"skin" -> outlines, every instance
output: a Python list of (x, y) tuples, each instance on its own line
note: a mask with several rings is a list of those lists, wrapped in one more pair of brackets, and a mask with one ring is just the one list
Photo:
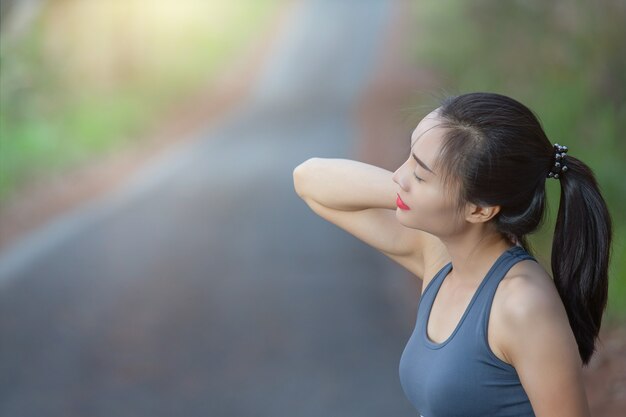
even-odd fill
[[(456, 202), (456, 192), (446, 188), (435, 169), (444, 131), (436, 109), (424, 118), (414, 130), (411, 140), (411, 155), (393, 174), (392, 180), (398, 185), (397, 193), (410, 210), (396, 209), (396, 219), (405, 227), (427, 232), (430, 238), (424, 240), (422, 251), (424, 270), (419, 272), (423, 279), (423, 290), (440, 269), (450, 261), (454, 269), (445, 279), (435, 299), (427, 327), (428, 338), (439, 343), (448, 338), (458, 323), (478, 286), (497, 258), (514, 244), (496, 231), (492, 220), (500, 210), (499, 206), (481, 207), (468, 203), (459, 208)], [(488, 339), (490, 348), (497, 357), (515, 367), (537, 417), (586, 417), (590, 416), (582, 379), (582, 364), (574, 337), (562, 302), (548, 273), (537, 262), (526, 260), (518, 263), (511, 268), (497, 288), (489, 318)], [(431, 170), (424, 168), (412, 154)]]

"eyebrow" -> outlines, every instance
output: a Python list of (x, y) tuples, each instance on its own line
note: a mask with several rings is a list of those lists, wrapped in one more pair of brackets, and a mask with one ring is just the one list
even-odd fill
[(435, 173), (421, 160), (414, 154), (416, 153), (412, 153), (413, 158), (414, 158), (421, 167), (430, 172), (433, 174)]
[(439, 125), (434, 125), (429, 128), (425, 131), (420, 134), (415, 140), (416, 141), (412, 141), (412, 136), (411, 134), (410, 141), (410, 151), (413, 157), (421, 167), (433, 174), (436, 175), (429, 167), (412, 152), (413, 147), (419, 138), (431, 130), (436, 127), (439, 127)]

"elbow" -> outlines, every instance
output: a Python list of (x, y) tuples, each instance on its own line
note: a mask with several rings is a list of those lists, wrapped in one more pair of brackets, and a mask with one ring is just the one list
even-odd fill
[(297, 195), (302, 198), (303, 197), (302, 176), (303, 178), (302, 169), (302, 164), (299, 164), (293, 171), (293, 183), (294, 189)]
[(293, 173), (293, 181), (294, 189), (297, 194), (300, 198), (304, 199), (306, 194), (306, 186), (308, 174), (307, 173), (308, 169), (312, 162), (315, 158), (310, 158), (294, 168)]

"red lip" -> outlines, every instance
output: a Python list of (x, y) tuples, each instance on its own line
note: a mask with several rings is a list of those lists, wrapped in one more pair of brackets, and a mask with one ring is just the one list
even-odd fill
[(397, 194), (397, 198), (396, 202), (398, 207), (403, 210), (410, 210), (410, 209), (402, 200), (399, 195), (400, 194)]

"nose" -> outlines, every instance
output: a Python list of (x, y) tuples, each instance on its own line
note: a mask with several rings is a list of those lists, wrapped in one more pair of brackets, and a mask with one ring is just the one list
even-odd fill
[(398, 184), (404, 191), (408, 191), (407, 187), (408, 183), (407, 185), (406, 175), (404, 174), (406, 162), (400, 166), (393, 174), (392, 178), (394, 182)]

